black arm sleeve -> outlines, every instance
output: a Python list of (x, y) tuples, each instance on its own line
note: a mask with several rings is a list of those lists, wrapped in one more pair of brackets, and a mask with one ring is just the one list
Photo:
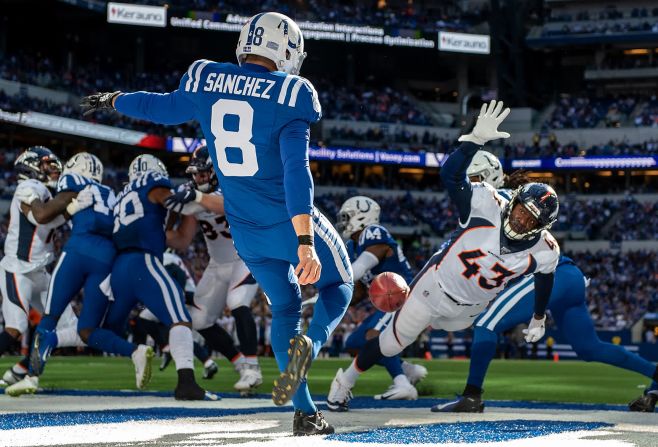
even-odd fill
[(470, 164), (473, 157), (479, 148), (475, 143), (465, 142), (454, 152), (450, 155), (441, 168), (441, 177), (444, 184), (451, 199), (458, 208), (460, 222), (465, 225), (470, 215), (471, 208), (472, 188), (471, 183), (466, 174), (467, 169)]
[(554, 278), (554, 273), (534, 273), (535, 294), (534, 313), (539, 316), (543, 316), (548, 305), (553, 286)]

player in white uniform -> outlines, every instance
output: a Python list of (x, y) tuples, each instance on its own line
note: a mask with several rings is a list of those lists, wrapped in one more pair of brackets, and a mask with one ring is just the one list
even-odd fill
[[(48, 187), (54, 188), (62, 171), (61, 161), (51, 150), (42, 146), (36, 146), (28, 149), (17, 158), (14, 165), (18, 180), (18, 184), (10, 205), (10, 221), (4, 248), (5, 255), (0, 262), (0, 288), (3, 297), (2, 310), (5, 322), (5, 329), (0, 335), (0, 354), (4, 353), (28, 328), (28, 314), (31, 306), (43, 314), (45, 298), (51, 277), (46, 268), (54, 259), (54, 251), (53, 242), (55, 229), (66, 222), (66, 218), (58, 213), (53, 213), (33, 210), (30, 204), (36, 200), (45, 203), (53, 199)], [(83, 345), (76, 331), (77, 318), (69, 305), (57, 325), (58, 347)], [(3, 373), (3, 385), (12, 385), (25, 377), (27, 372), (28, 359), (24, 359)], [(66, 217), (77, 212), (77, 201), (67, 197), (67, 203), (52, 205), (66, 207)]]
[[(233, 243), (224, 212), (224, 199), (217, 187), (217, 178), (206, 146), (202, 146), (194, 150), (186, 172), (192, 175), (193, 184), (180, 187), (177, 195), (196, 194), (200, 204), (199, 211), (191, 215), (183, 216), (180, 225), (167, 233), (168, 246), (185, 251), (190, 245), (199, 225), (203, 233), (210, 260), (197, 286), (193, 305), (189, 307), (193, 326), (206, 340), (211, 348), (220, 352), (232, 362), (240, 376), (234, 387), (243, 394), (252, 391), (262, 383), (262, 375), (257, 356), (257, 332), (250, 306), (258, 290), (258, 286), (245, 264), (239, 257)], [(217, 324), (217, 320), (223, 313), (227, 305), (236, 319), (236, 325), (241, 352), (235, 348), (232, 337)]]
[(353, 363), (343, 374), (343, 386), (351, 389), (359, 374), (373, 366), (384, 356), (394, 356), (415, 341), (419, 334), (429, 326), (449, 331), (466, 329), (506, 285), (512, 281), (533, 273), (536, 293), (534, 315), (530, 322), (526, 339), (529, 343), (537, 341), (544, 335), (545, 310), (552, 290), (554, 273), (559, 257), (559, 246), (548, 231), (558, 214), (558, 197), (550, 186), (536, 183), (525, 185), (516, 190), (509, 202), (497, 194), (495, 189), (484, 183), (471, 183), (466, 174), (467, 169), (478, 148), (493, 139), (510, 137), (508, 133), (498, 131), (498, 126), (509, 113), (509, 109), (502, 110), (502, 102), (492, 101), (488, 106), (484, 104), (472, 133), (459, 138), (463, 143), (445, 162), (441, 171), (442, 179), (459, 212), (459, 227), (437, 253), (433, 255), (411, 284), (409, 297), (403, 306), (395, 315), (392, 323), (376, 338), (368, 341)]

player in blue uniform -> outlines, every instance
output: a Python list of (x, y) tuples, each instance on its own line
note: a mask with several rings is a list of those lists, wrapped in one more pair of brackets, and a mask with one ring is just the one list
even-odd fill
[[(305, 57), (303, 37), (296, 23), (284, 15), (270, 12), (256, 15), (247, 21), (240, 34), (236, 51), (239, 65), (201, 60), (194, 62), (183, 76), (178, 89), (170, 93), (101, 93), (84, 98), (81, 105), (88, 113), (95, 110), (113, 109), (130, 116), (165, 124), (176, 124), (195, 119), (202, 127), (225, 200), (225, 210), (237, 251), (271, 301), (272, 319), (272, 344), (281, 374), (274, 384), (273, 399), (276, 405), (283, 405), (292, 397), (295, 411), (292, 430), (295, 435), (326, 434), (334, 431), (313, 403), (306, 382), (306, 375), (311, 362), (342, 318), (348, 306), (353, 288), (352, 273), (343, 242), (329, 222), (313, 205), (313, 182), (309, 167), (308, 148), (310, 124), (320, 120), (321, 110), (317, 94), (309, 81), (297, 75)], [(306, 335), (300, 335), (301, 299), (300, 285), (315, 284), (320, 294), (314, 309), (314, 316)], [(191, 189), (170, 201), (172, 206), (195, 199), (200, 192)]]
[[(207, 397), (212, 399), (217, 397), (206, 393), (195, 381), (193, 366), (193, 342), (190, 316), (185, 306), (183, 290), (165, 269), (162, 262), (166, 245), (165, 222), (168, 211), (164, 204), (165, 199), (172, 195), (172, 187), (166, 168), (162, 162), (149, 154), (136, 157), (131, 163), (129, 169), (129, 182), (117, 197), (114, 212), (113, 240), (117, 249), (117, 254), (112, 270), (110, 283), (114, 299), (105, 318), (105, 326), (116, 333), (123, 331), (129, 314), (137, 302), (141, 302), (163, 323), (170, 327), (169, 334), (170, 352), (176, 365), (178, 376), (175, 398), (179, 400), (202, 400)], [(181, 213), (188, 214), (184, 206)]]
[[(637, 372), (655, 380), (658, 376), (658, 370), (655, 365), (620, 346), (603, 342), (597, 336), (586, 302), (586, 279), (581, 271), (572, 260), (565, 256), (561, 256), (555, 273), (555, 280), (548, 307), (557, 325), (580, 359), (587, 361), (597, 361)], [(432, 411), (443, 412), (482, 412), (484, 408), (482, 397), (484, 380), (489, 365), (495, 354), (498, 340), (498, 335), (526, 321), (532, 315), (535, 296), (534, 284), (531, 278), (527, 277), (503, 290), (487, 311), (475, 321), (469, 373), (467, 384), (462, 395), (456, 401), (432, 407)], [(502, 187), (502, 168), (493, 161), (487, 162), (486, 159), (496, 158), (489, 153), (483, 154), (479, 151), (467, 172), (473, 181), (484, 181), (495, 187)], [(655, 393), (648, 393), (630, 404), (630, 409), (634, 411), (653, 411), (655, 407)], [(513, 176), (515, 184), (506, 183), (506, 188), (514, 188), (520, 184), (528, 183), (520, 176)], [(509, 190), (499, 188), (498, 193), (504, 197), (509, 196)]]
[[(37, 219), (45, 219), (62, 214), (73, 215), (71, 234), (53, 271), (44, 307), (44, 314), (36, 330), (30, 355), (29, 374), (24, 380), (8, 388), (7, 393), (13, 396), (37, 391), (40, 376), (51, 350), (58, 346), (58, 332), (54, 330), (60, 318), (71, 301), (80, 290), (84, 289), (84, 303), (77, 327), (84, 340), (88, 340), (88, 333), (99, 326), (106, 311), (108, 299), (99, 286), (110, 274), (115, 253), (115, 249), (112, 240), (114, 193), (110, 188), (101, 184), (103, 169), (101, 161), (94, 155), (85, 152), (74, 155), (66, 164), (57, 185), (57, 193), (53, 199), (44, 203), (36, 201), (32, 202), (32, 209)], [(153, 353), (149, 346), (141, 345), (131, 352), (138, 379), (142, 377), (148, 357)]]
[[(366, 286), (374, 276), (383, 272), (393, 272), (399, 274), (409, 283), (414, 279), (410, 266), (401, 249), (386, 228), (379, 224), (380, 206), (373, 200), (364, 196), (356, 196), (349, 199), (342, 205), (337, 217), (337, 227), (354, 251), (352, 266), (355, 281), (361, 280)], [(385, 367), (393, 380), (393, 384), (385, 393), (375, 396), (376, 399), (398, 400), (405, 399), (412, 400), (417, 399), (418, 394), (414, 384), (426, 375), (427, 371), (424, 367), (408, 363), (404, 365), (399, 355), (382, 358), (378, 364)], [(371, 315), (367, 317), (345, 341), (345, 349), (356, 353), (364, 346), (367, 340), (376, 337), (389, 324), (393, 314), (373, 309)], [(332, 383), (327, 400), (329, 411), (347, 411), (351, 397), (351, 388), (342, 385), (343, 375), (353, 375), (353, 382), (358, 376), (352, 363), (345, 371), (339, 368)], [(358, 298), (354, 296), (353, 302)]]

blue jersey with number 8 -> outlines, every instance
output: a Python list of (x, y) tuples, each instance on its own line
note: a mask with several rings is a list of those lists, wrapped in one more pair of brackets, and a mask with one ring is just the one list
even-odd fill
[[(288, 163), (305, 163), (308, 171), (308, 146), (299, 149), (305, 153), (289, 156), (281, 148), (280, 138), (286, 138), (291, 127), (308, 140), (309, 125), (321, 119), (321, 109), (316, 92), (309, 80), (281, 72), (270, 72), (266, 68), (252, 64), (238, 65), (199, 60), (189, 66), (176, 91), (166, 94), (139, 92), (118, 96), (115, 105), (117, 110), (128, 115), (166, 124), (173, 124), (195, 119), (200, 123), (224, 194), (226, 214), (232, 226), (266, 227), (289, 220), (293, 215), (311, 212), (312, 186), (306, 207), (291, 207), (290, 202), (294, 200), (289, 190), (287, 204), (284, 186), (284, 166)], [(296, 191), (300, 195), (309, 195), (308, 191)], [(311, 175), (299, 170), (300, 175)]]

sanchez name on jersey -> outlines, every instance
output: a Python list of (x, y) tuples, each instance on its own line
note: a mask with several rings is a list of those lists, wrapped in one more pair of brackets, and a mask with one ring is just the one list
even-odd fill
[(281, 72), (255, 71), (229, 63), (219, 63), (206, 60), (200, 60), (193, 63), (181, 80), (179, 91), (195, 106), (196, 116), (207, 138), (207, 143), (225, 198), (225, 210), (231, 225), (268, 226), (289, 220), (283, 181), (283, 163), (278, 140), (283, 127), (295, 120), (311, 123), (317, 122), (321, 116), (321, 109), (316, 91), (307, 79)]

